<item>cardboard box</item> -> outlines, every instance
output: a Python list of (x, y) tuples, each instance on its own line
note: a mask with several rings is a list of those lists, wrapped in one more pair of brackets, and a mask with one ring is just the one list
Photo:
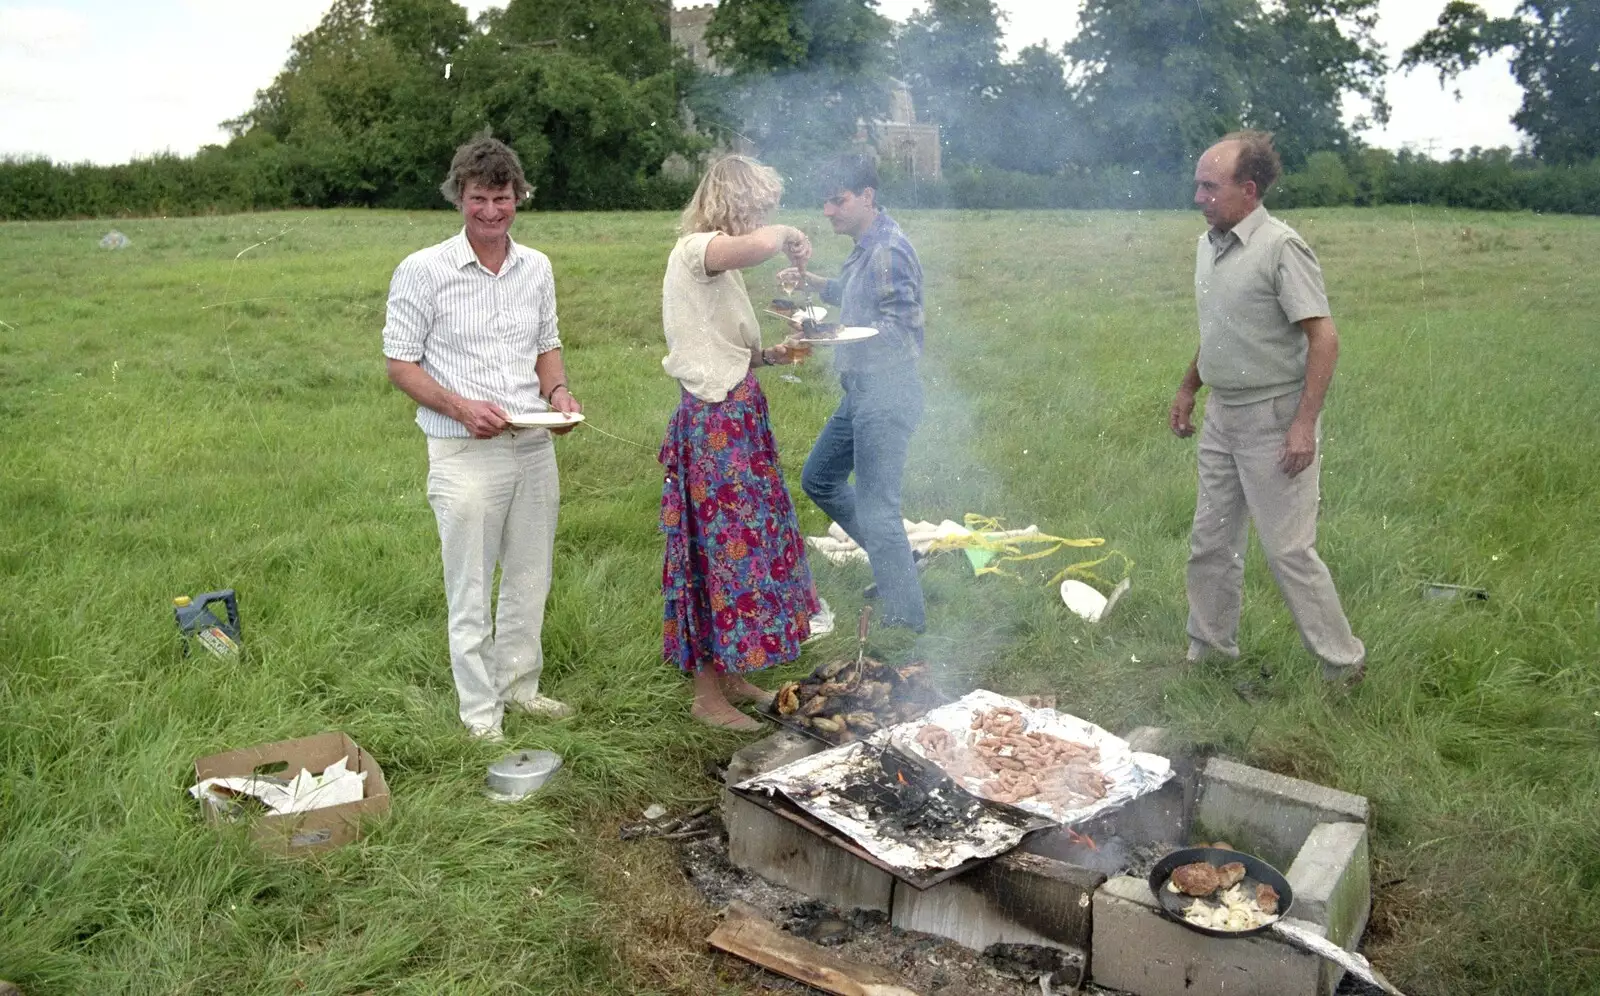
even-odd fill
[[(253, 773), (278, 774), (290, 779), (303, 768), (316, 775), (341, 758), (348, 758), (347, 767), (354, 772), (368, 772), (364, 781), (365, 797), (359, 801), (293, 814), (266, 814), (252, 817), (252, 837), (265, 848), (278, 854), (295, 855), (332, 849), (359, 838), (362, 819), (389, 812), (390, 795), (383, 773), (376, 761), (341, 731), (316, 735), (201, 757), (194, 762), (195, 782), (214, 777), (243, 777)], [(204, 805), (208, 822), (222, 823), (227, 821), (213, 806)]]

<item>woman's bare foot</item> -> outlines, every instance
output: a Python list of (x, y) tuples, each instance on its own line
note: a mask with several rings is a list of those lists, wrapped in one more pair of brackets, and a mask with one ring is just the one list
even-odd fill
[(773, 701), (775, 694), (751, 683), (739, 675), (720, 675), (718, 681), (719, 688), (728, 702), (736, 704), (751, 703), (763, 706), (769, 705)]
[(744, 681), (736, 676), (724, 676), (705, 669), (694, 673), (694, 700), (691, 710), (692, 718), (711, 726), (745, 732), (758, 732), (764, 728), (761, 723), (739, 711), (730, 701), (724, 690), (724, 680)]
[(709, 726), (743, 732), (758, 732), (765, 728), (761, 722), (741, 712), (731, 704), (724, 702), (720, 706), (704, 704), (697, 700), (691, 708), (691, 716), (698, 721)]

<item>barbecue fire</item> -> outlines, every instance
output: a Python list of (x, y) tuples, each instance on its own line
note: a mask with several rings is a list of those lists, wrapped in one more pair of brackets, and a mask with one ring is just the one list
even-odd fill
[(844, 658), (822, 666), (803, 681), (786, 683), (778, 689), (773, 708), (779, 721), (798, 727), (833, 744), (850, 743), (884, 727), (915, 718), (943, 700), (927, 678), (927, 665), (916, 661), (896, 668), (867, 657), (859, 661)]

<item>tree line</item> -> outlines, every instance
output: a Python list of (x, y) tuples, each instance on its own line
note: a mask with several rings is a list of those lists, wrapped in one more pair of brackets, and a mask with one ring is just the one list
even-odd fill
[(1600, 213), (1600, 4), (1578, 0), (1524, 0), (1508, 18), (1491, 18), (1475, 3), (1451, 0), (1436, 25), (1404, 53), (1399, 68), (1438, 71), (1442, 86), (1490, 54), (1507, 51), (1524, 97), (1514, 122), (1529, 138), (1526, 149), (1461, 151), (1445, 162), (1364, 147), (1360, 130), (1387, 121), (1386, 58), (1374, 38), (1378, 0), (1082, 0), (1078, 34), (1058, 50), (1034, 44), (1007, 58), (1002, 47), (1004, 17), (993, 0), (934, 0), (900, 26), (877, 14), (875, 0), (720, 0), (707, 37), (721, 72), (703, 73), (670, 41), (670, 0), (513, 0), (472, 20), (453, 0), (335, 0), (316, 28), (295, 40), (282, 71), (227, 128), (231, 140), (188, 157), (166, 155), (110, 167), (0, 160), (0, 218), (228, 211), (306, 206), (437, 207), (437, 182), (456, 145), (487, 128), (523, 157), (538, 209), (678, 208), (693, 185), (693, 164), (714, 148), (748, 142), (795, 180), (883, 118), (893, 79), (908, 85), (922, 118), (939, 124), (946, 177), (934, 184), (887, 170), (889, 192), (902, 203), (975, 207), (1152, 207), (1186, 204), (1193, 157), (1222, 133), (1246, 126), (1274, 131), (1289, 172), (1275, 198), (1281, 205), (1411, 203)]

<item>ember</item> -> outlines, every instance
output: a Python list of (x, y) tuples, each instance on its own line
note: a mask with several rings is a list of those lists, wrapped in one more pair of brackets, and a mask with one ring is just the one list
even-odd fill
[[(914, 843), (920, 840), (960, 840), (969, 836), (984, 806), (982, 802), (933, 769), (923, 770), (903, 754), (891, 749), (881, 754), (879, 770), (866, 777), (845, 784), (834, 790), (841, 798), (864, 808), (864, 821), (872, 823), (881, 835), (906, 843)], [(908, 769), (913, 777), (905, 777)]]

